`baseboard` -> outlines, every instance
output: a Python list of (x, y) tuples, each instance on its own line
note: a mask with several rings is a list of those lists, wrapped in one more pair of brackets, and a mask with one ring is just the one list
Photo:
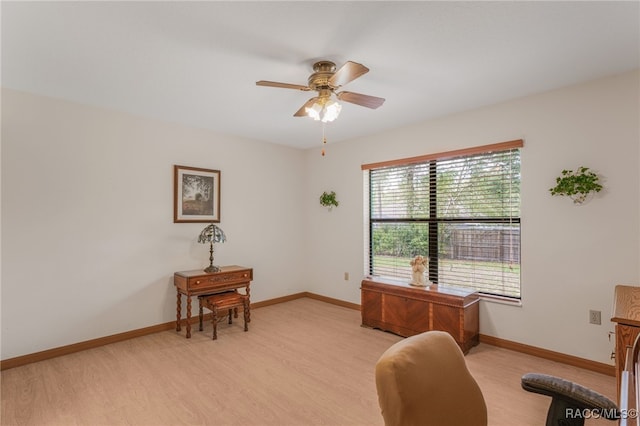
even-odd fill
[(341, 300), (328, 297), (308, 292), (305, 292), (305, 297), (311, 298), (317, 300), (336, 305), (343, 307), (360, 311), (361, 307), (359, 304), (352, 303)]
[(328, 297), (309, 292), (301, 292), (294, 294), (285, 296), (255, 303), (251, 304), (252, 309), (276, 304), (293, 300), (305, 297), (321, 301), (335, 305), (344, 307), (360, 311), (360, 305), (358, 304), (348, 302), (338, 299)]
[[(94, 348), (175, 328), (175, 321), (169, 322), (113, 335), (90, 340), (0, 361), (0, 371), (81, 351)], [(479, 342), (531, 355), (615, 377), (615, 367), (610, 365), (540, 348), (481, 334)], [(252, 309), (273, 305), (306, 297), (350, 309), (360, 310), (360, 305), (333, 298), (328, 297), (309, 292), (303, 292), (250, 304)], [(191, 318), (191, 323), (195, 324), (198, 320), (197, 315)], [(186, 326), (186, 319), (182, 319), (182, 324)], [(207, 314), (204, 318), (211, 318)]]
[(273, 305), (294, 300), (301, 298), (306, 297), (307, 292), (298, 293), (281, 297), (253, 303), (251, 303), (251, 309), (253, 309)]
[(523, 353), (545, 359), (573, 366), (592, 371), (611, 376), (615, 376), (615, 367), (611, 365), (582, 358), (553, 351), (490, 336), (481, 334), (480, 337), (480, 342), (498, 347)]
[[(175, 329), (175, 321), (173, 321), (103, 337), (68, 345), (33, 353), (4, 360), (0, 360), (0, 371), (33, 363), (98, 347), (167, 330)], [(276, 304), (305, 297), (310, 297), (325, 301), (329, 303), (334, 300), (343, 307), (345, 302), (334, 299), (310, 296), (309, 292), (303, 292), (255, 303), (251, 303), (251, 308), (253, 309)], [(191, 324), (196, 324), (199, 320), (197, 315), (191, 318)], [(208, 320), (211, 318), (210, 314), (205, 314), (203, 319)], [(181, 325), (186, 326), (186, 318), (182, 318)]]
[[(167, 330), (174, 329), (176, 324), (174, 320), (170, 322), (143, 328), (90, 340), (34, 353), (5, 360), (0, 361), (0, 371), (33, 363), (69, 354), (110, 344)], [(194, 323), (198, 321), (197, 315), (191, 322)], [(183, 324), (186, 324), (186, 320), (183, 320)]]

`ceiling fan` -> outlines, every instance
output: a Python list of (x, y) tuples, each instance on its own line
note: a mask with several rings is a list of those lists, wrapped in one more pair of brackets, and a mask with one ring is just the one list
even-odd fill
[(370, 71), (366, 66), (352, 61), (348, 61), (336, 71), (335, 63), (325, 60), (314, 63), (313, 67), (314, 73), (308, 77), (308, 86), (261, 80), (256, 82), (257, 86), (262, 86), (293, 89), (304, 91), (317, 91), (318, 95), (308, 100), (293, 116), (297, 117), (306, 116), (325, 122), (336, 120), (342, 106), (332, 99), (332, 94), (340, 101), (351, 103), (373, 109), (377, 108), (383, 104), (386, 99), (378, 97), (345, 91), (336, 91), (343, 86)]

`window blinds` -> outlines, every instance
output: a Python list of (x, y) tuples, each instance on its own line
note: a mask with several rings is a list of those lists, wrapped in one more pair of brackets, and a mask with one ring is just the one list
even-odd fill
[(429, 256), (429, 280), (440, 285), (469, 287), (485, 293), (516, 298), (520, 298), (520, 149), (522, 140), (488, 146), (486, 151), (481, 148), (415, 158), (405, 162), (401, 160), (379, 167), (362, 166), (369, 171), (369, 269), (371, 274), (410, 279), (411, 271), (410, 260), (417, 255)]

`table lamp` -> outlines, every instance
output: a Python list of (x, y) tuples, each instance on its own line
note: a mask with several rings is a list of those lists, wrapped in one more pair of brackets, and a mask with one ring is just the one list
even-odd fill
[(212, 223), (203, 229), (198, 238), (198, 242), (203, 244), (208, 243), (210, 244), (210, 265), (203, 271), (209, 273), (214, 272), (219, 272), (220, 268), (213, 265), (214, 256), (213, 255), (213, 242), (218, 243), (226, 241), (226, 237), (224, 231), (216, 225)]

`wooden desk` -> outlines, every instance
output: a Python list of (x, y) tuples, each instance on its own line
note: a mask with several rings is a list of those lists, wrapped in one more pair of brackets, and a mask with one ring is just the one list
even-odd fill
[(610, 320), (615, 323), (615, 336), (616, 341), (615, 348), (615, 360), (618, 396), (619, 403), (620, 401), (621, 376), (625, 367), (626, 359), (627, 347), (633, 347), (636, 338), (640, 332), (640, 287), (623, 285), (617, 285), (615, 288), (614, 297), (613, 316)]
[(382, 329), (405, 337), (432, 330), (445, 331), (452, 335), (465, 354), (472, 347), (479, 343), (479, 296), (477, 292), (465, 289), (433, 285), (426, 287), (415, 287), (401, 281), (373, 277), (363, 280), (361, 284), (361, 303), (362, 325)]
[[(187, 296), (186, 329), (186, 338), (191, 338), (191, 297), (206, 294), (211, 294), (233, 289), (245, 288), (245, 294), (250, 297), (250, 283), (253, 277), (253, 269), (235, 265), (221, 267), (221, 271), (213, 273), (206, 273), (201, 270), (196, 270), (175, 272), (174, 277), (174, 284), (177, 290), (176, 321), (176, 331), (181, 331), (181, 294)], [(250, 315), (247, 320), (250, 321)]]

